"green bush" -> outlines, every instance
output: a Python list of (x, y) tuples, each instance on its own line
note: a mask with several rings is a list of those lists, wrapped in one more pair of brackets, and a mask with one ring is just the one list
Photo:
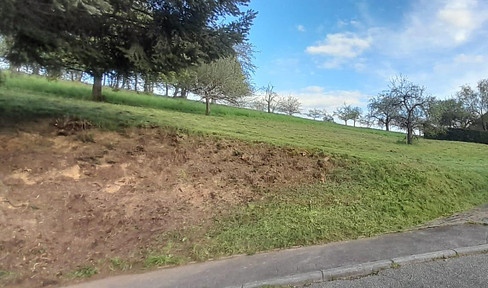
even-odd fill
[(445, 130), (426, 132), (424, 136), (428, 139), (443, 140), (455, 141), (470, 142), (488, 144), (488, 131), (470, 130), (450, 128)]

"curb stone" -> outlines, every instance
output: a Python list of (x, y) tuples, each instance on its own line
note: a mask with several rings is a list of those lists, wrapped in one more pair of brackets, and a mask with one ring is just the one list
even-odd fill
[[(293, 285), (309, 283), (316, 283), (348, 278), (366, 276), (384, 269), (393, 268), (395, 264), (401, 266), (407, 264), (421, 263), (443, 258), (444, 259), (459, 256), (464, 256), (484, 253), (488, 253), (488, 244), (482, 244), (482, 245), (463, 247), (426, 253), (393, 258), (388, 260), (382, 260), (323, 270), (315, 271), (266, 280), (247, 283), (238, 287), (243, 288), (255, 288), (267, 285)], [(228, 288), (232, 288), (237, 287), (233, 286)]]
[(254, 288), (261, 287), (267, 285), (283, 285), (308, 283), (312, 282), (317, 283), (323, 282), (323, 275), (321, 271), (312, 271), (314, 272), (309, 272), (278, 278), (262, 281), (258, 281), (242, 285), (242, 288)]
[(337, 279), (362, 276), (377, 272), (381, 270), (386, 269), (391, 267), (393, 263), (391, 260), (382, 260), (378, 261), (370, 262), (354, 265), (323, 270), (323, 281), (329, 281)]
[(394, 258), (392, 260), (393, 263), (399, 265), (415, 263), (420, 263), (428, 261), (435, 259), (447, 258), (457, 256), (457, 255), (456, 251), (452, 250), (441, 250), (443, 251), (439, 251), (421, 254), (406, 256)]
[(452, 249), (459, 255), (468, 255), (480, 253), (484, 253), (488, 252), (488, 244), (484, 244), (482, 245), (467, 247), (463, 247)]

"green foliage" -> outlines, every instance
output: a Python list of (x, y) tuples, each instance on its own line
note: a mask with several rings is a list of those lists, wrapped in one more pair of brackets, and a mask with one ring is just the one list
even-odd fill
[(96, 267), (88, 266), (84, 266), (70, 273), (70, 276), (74, 278), (89, 278), (95, 275), (99, 272), (97, 268)]
[(173, 248), (173, 244), (169, 241), (166, 245), (162, 250), (163, 251), (159, 252), (151, 251), (146, 257), (144, 264), (145, 267), (163, 266), (180, 264), (181, 263), (185, 262), (185, 259), (178, 255), (174, 255), (170, 253)]
[(466, 110), (461, 101), (454, 99), (449, 99), (445, 100), (437, 100), (432, 102), (429, 106), (429, 111), (428, 111), (430, 123), (436, 127), (441, 128), (466, 128), (469, 124), (473, 122), (472, 115)]
[(112, 271), (126, 271), (132, 269), (132, 265), (127, 261), (123, 260), (118, 257), (116, 257), (110, 259), (109, 269)]
[(447, 128), (449, 129), (442, 130), (426, 131), (425, 136), (426, 138), (431, 139), (441, 140), (458, 141), (468, 142), (481, 143), (488, 144), (488, 131), (472, 130), (459, 129), (451, 128)]
[(225, 58), (219, 59), (209, 63), (202, 64), (195, 69), (195, 74), (194, 83), (190, 86), (190, 90), (206, 100), (206, 114), (208, 115), (210, 111), (209, 106), (211, 100), (224, 100), (228, 102), (235, 102), (241, 97), (249, 95), (251, 92), (250, 84), (249, 84), (240, 64), (235, 57), (229, 57)]
[[(481, 130), (488, 130), (488, 126), (487, 122), (486, 115), (488, 111), (488, 79), (484, 79), (479, 81), (477, 87), (477, 92), (468, 85), (463, 85), (460, 90), (457, 94), (458, 99), (462, 104), (465, 110), (471, 115), (470, 120), (470, 124), (479, 124)], [(478, 122), (480, 123), (473, 123)]]
[[(256, 13), (252, 10), (240, 11), (250, 0), (171, 1), (159, 0), (133, 1), (129, 0), (51, 1), (9, 0), (0, 2), (0, 33), (11, 40), (6, 58), (14, 64), (37, 63), (49, 69), (68, 68), (85, 71), (95, 77), (95, 83), (104, 73), (114, 71), (127, 74), (133, 72), (155, 74), (183, 69), (201, 62), (207, 62), (231, 55), (235, 55), (234, 45), (244, 42)], [(98, 85), (94, 85), (93, 96), (99, 98), (101, 91)]]
[(375, 97), (371, 98), (368, 107), (368, 120), (373, 122), (379, 126), (384, 126), (386, 129), (386, 131), (389, 131), (391, 126), (394, 122), (398, 116), (399, 112), (398, 102), (396, 98), (390, 93), (380, 93)]

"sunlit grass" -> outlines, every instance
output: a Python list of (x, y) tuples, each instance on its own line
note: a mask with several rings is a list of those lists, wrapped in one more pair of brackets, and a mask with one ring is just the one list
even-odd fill
[[(132, 126), (150, 127), (155, 125), (194, 134), (235, 138), (250, 142), (264, 142), (280, 146), (288, 146), (330, 157), (336, 166), (324, 182), (292, 189), (278, 190), (271, 188), (263, 192), (263, 199), (244, 206), (234, 207), (230, 213), (214, 219), (211, 225), (178, 230), (160, 237), (162, 250), (158, 253), (155, 249), (146, 260), (146, 266), (176, 264), (188, 260), (203, 260), (214, 257), (302, 245), (307, 245), (375, 235), (387, 232), (402, 230), (441, 216), (464, 210), (488, 201), (488, 145), (419, 139), (414, 145), (405, 145), (403, 134), (370, 129), (349, 127), (299, 118), (221, 106), (212, 107), (212, 116), (204, 116), (205, 108), (202, 103), (133, 93), (125, 91), (113, 92), (106, 88), (104, 93), (109, 103), (90, 102), (90, 86), (62, 81), (49, 82), (41, 78), (7, 78), (6, 86), (0, 89), (0, 119), (4, 122), (42, 117), (60, 117), (66, 115), (84, 118), (105, 129), (121, 129)], [(169, 250), (166, 243), (174, 243)]]

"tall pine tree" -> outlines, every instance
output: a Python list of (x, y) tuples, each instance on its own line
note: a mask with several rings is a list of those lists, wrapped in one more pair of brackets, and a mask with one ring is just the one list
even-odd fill
[[(34, 61), (45, 67), (66, 68), (87, 72), (94, 77), (93, 100), (102, 100), (101, 89), (103, 73), (114, 71), (120, 73), (139, 72), (147, 74), (174, 71), (235, 54), (234, 45), (241, 43), (245, 40), (256, 13), (251, 10), (241, 11), (251, 0), (211, 0), (205, 1), (153, 0), (3, 0), (0, 3), (0, 34), (8, 38), (12, 44), (7, 54), (7, 59), (17, 65), (27, 61)], [(224, 21), (226, 17), (234, 20)]]

